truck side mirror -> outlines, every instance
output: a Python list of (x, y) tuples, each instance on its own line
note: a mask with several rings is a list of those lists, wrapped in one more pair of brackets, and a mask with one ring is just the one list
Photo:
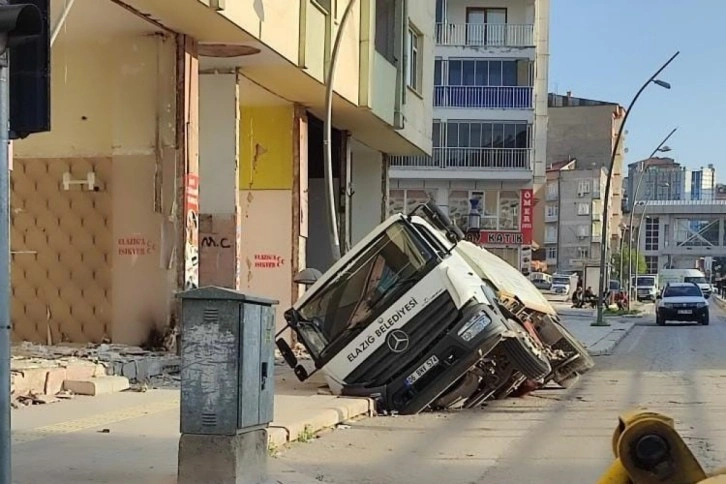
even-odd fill
[(283, 338), (278, 338), (276, 341), (276, 345), (286, 363), (293, 369), (298, 363), (297, 359), (289, 345)]

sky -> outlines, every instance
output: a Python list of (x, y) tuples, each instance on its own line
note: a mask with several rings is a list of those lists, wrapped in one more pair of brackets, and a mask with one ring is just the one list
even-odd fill
[(691, 168), (714, 164), (718, 181), (726, 182), (726, 149), (718, 144), (720, 139), (726, 141), (726, 23), (726, 0), (551, 0), (549, 91), (564, 94), (571, 90), (573, 96), (616, 102), (626, 107), (642, 84), (678, 50), (679, 55), (659, 77), (672, 85), (671, 91), (651, 84), (639, 98), (626, 124), (627, 163), (632, 163), (648, 156), (672, 128), (679, 128), (667, 143), (673, 150), (666, 155)]

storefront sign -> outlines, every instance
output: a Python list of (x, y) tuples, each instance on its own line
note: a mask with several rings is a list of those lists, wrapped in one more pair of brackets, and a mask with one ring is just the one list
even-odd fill
[(275, 254), (254, 254), (254, 268), (264, 268), (268, 269), (273, 268), (278, 268), (282, 266), (285, 260), (280, 256)]
[(523, 189), (519, 191), (521, 196), (520, 223), (521, 233), (523, 241), (521, 243), (531, 246), (533, 234), (533, 214), (534, 198), (532, 189)]
[(523, 234), (519, 232), (491, 231), (482, 231), (480, 239), (480, 243), (486, 245), (523, 245)]

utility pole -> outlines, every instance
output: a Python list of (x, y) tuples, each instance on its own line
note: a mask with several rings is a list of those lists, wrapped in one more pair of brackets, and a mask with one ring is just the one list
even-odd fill
[(34, 4), (4, 0), (0, 0), (0, 484), (11, 484), (11, 390), (10, 385), (11, 331), (10, 310), (11, 292), (10, 269), (10, 189), (9, 156), (10, 128), (10, 54), (13, 47), (35, 40), (46, 30), (40, 9)]

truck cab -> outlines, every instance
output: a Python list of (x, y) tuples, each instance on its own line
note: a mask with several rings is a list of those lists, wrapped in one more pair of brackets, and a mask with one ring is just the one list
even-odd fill
[(703, 272), (698, 269), (692, 268), (687, 269), (662, 269), (659, 274), (661, 287), (665, 287), (666, 283), (695, 283), (701, 290), (706, 299), (710, 298), (713, 291), (712, 286), (706, 278)]
[(658, 276), (654, 275), (640, 275), (636, 277), (632, 277), (632, 285), (635, 289), (635, 293), (638, 301), (648, 301), (655, 302), (658, 294)]
[[(415, 215), (396, 214), (384, 221), (323, 274), (285, 314), (286, 321), (310, 355), (317, 371), (322, 371), (333, 394), (370, 397), (378, 401), (379, 409), (406, 414), (417, 413), (426, 408), (504, 341), (518, 337), (484, 287), (481, 280), (454, 248), (463, 235), (434, 204), (421, 206), (426, 218)], [(286, 342), (279, 338), (276, 345), (301, 381), (310, 375), (298, 362)], [(551, 370), (546, 359), (535, 377), (543, 377)], [(442, 227), (447, 237), (441, 238)]]

